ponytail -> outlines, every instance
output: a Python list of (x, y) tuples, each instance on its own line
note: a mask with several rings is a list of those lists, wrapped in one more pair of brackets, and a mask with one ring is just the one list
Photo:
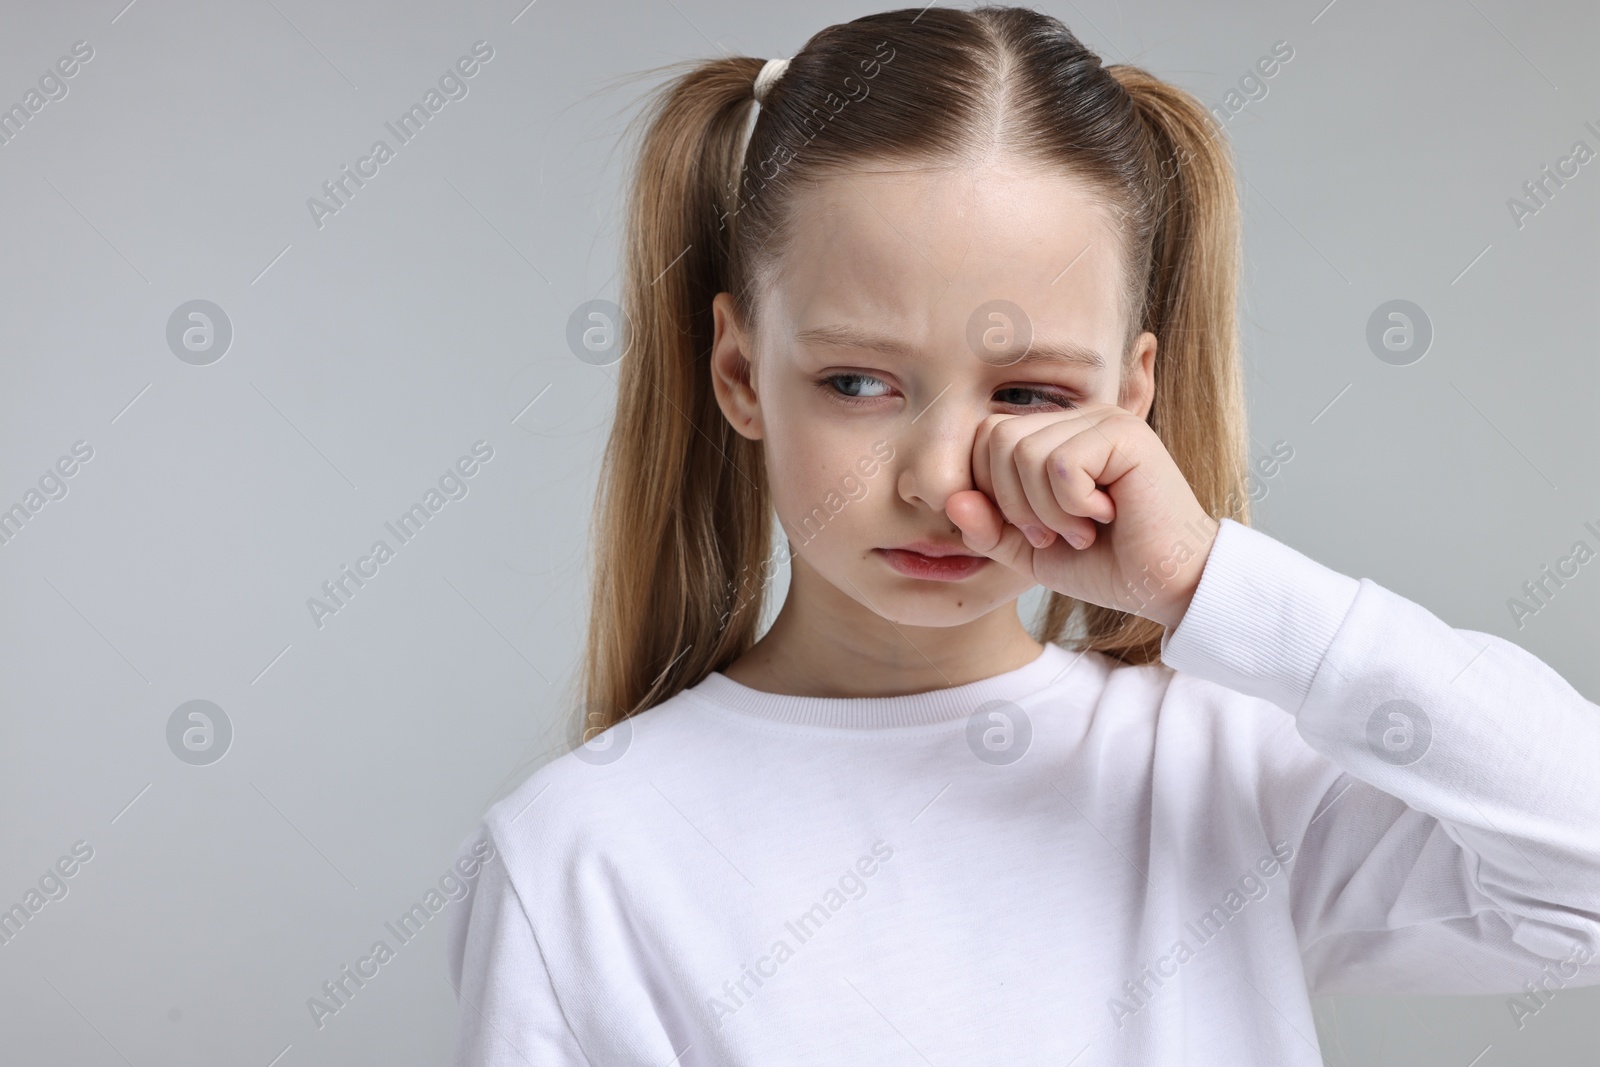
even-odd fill
[[(1144, 291), (1132, 301), (1142, 320), (1130, 323), (1129, 339), (1148, 329), (1158, 337), (1155, 398), (1148, 421), (1185, 476), (1201, 505), (1213, 517), (1249, 523), (1247, 432), (1236, 309), (1241, 239), (1238, 203), (1231, 155), (1213, 116), (1190, 94), (1134, 66), (1118, 64), (1105, 69), (1128, 92), (1146, 136), (1142, 167), (1146, 202), (1153, 209), (1144, 270), (1132, 263), (1133, 275), (1144, 279)], [(1051, 593), (1045, 610), (1044, 640), (1064, 637), (1074, 602), (1082, 609), (1080, 643), (1129, 663), (1158, 663), (1163, 626), (1143, 617)]]
[(580, 741), (660, 701), (735, 658), (754, 642), (764, 583), (755, 577), (769, 549), (771, 508), (759, 444), (740, 435), (723, 419), (713, 391), (708, 359), (712, 341), (711, 298), (728, 287), (730, 221), (760, 59), (734, 58), (703, 63), (656, 94), (646, 115), (648, 123), (631, 180), (625, 237), (622, 311), (625, 353), (621, 361), (613, 430), (604, 453), (590, 537), (593, 596), (587, 636), (585, 701)]

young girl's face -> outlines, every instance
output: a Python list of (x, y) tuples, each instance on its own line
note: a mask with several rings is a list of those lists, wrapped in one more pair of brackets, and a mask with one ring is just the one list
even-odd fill
[[(889, 550), (924, 542), (966, 554), (959, 530), (943, 511), (951, 494), (973, 488), (972, 455), (977, 427), (987, 415), (1066, 411), (1085, 400), (1115, 403), (1146, 417), (1153, 394), (1154, 335), (1141, 334), (1126, 382), (1120, 368), (1124, 344), (1120, 250), (1110, 211), (1089, 201), (1082, 186), (1059, 175), (992, 165), (984, 168), (856, 172), (815, 185), (803, 195), (794, 242), (775, 284), (764, 293), (760, 337), (744, 334), (726, 292), (715, 297), (714, 378), (721, 408), (739, 433), (762, 440), (775, 507), (791, 545), (791, 596), (812, 588), (839, 605), (843, 598), (896, 624), (947, 627), (972, 621), (1017, 598), (1030, 582), (994, 560), (937, 576), (904, 570), (906, 558)], [(1013, 358), (1026, 349), (1032, 357), (1076, 350), (1080, 359)], [(750, 360), (748, 384), (738, 377), (742, 358)]]

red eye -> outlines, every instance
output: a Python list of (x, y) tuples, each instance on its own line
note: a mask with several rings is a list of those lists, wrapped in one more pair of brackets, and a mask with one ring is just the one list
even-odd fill
[[(1056, 404), (1065, 409), (1072, 409), (1076, 406), (1069, 396), (1053, 391), (1027, 387), (1007, 387), (997, 391), (997, 396), (1001, 394), (1010, 393), (1040, 398), (1050, 403)], [(1013, 406), (1032, 407), (1036, 405), (1020, 403)]]

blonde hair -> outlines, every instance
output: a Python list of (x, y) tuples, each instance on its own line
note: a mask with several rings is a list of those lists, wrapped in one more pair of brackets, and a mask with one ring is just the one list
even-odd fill
[[(1230, 153), (1207, 109), (1188, 93), (1128, 64), (1106, 66), (1057, 19), (1024, 8), (987, 6), (974, 9), (913, 8), (874, 14), (826, 28), (808, 40), (769, 89), (752, 125), (753, 84), (765, 61), (738, 56), (656, 69), (690, 68), (659, 87), (650, 102), (628, 194), (621, 305), (627, 338), (591, 530), (592, 594), (575, 743), (670, 698), (731, 663), (754, 643), (765, 599), (772, 507), (759, 443), (734, 432), (716, 402), (709, 368), (713, 296), (728, 290), (744, 326), (754, 334), (761, 312), (758, 296), (773, 279), (793, 231), (795, 193), (812, 182), (870, 163), (933, 164), (981, 160), (998, 150), (1079, 178), (1119, 220), (1127, 282), (1125, 380), (1139, 332), (1157, 336), (1157, 393), (1148, 419), (1210, 515), (1248, 523), (1247, 438), (1235, 309), (1240, 247), (1238, 208)], [(1050, 592), (1034, 637), (1136, 664), (1159, 663), (1159, 623)]]

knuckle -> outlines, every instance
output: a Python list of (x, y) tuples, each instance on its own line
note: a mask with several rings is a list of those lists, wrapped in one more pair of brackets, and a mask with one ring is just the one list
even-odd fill
[(1040, 466), (1045, 462), (1052, 449), (1048, 442), (1041, 442), (1037, 436), (1029, 436), (1021, 439), (1016, 446), (1015, 452), (1020, 459), (1031, 466)]
[(1000, 416), (992, 416), (1000, 420), (991, 428), (991, 436), (1008, 447), (1014, 447), (1023, 439), (1024, 435), (1017, 419)]
[(1069, 483), (1074, 480), (1078, 468), (1073, 459), (1071, 449), (1072, 441), (1059, 446), (1052, 451), (1049, 461), (1049, 472), (1055, 478), (1064, 483)]

